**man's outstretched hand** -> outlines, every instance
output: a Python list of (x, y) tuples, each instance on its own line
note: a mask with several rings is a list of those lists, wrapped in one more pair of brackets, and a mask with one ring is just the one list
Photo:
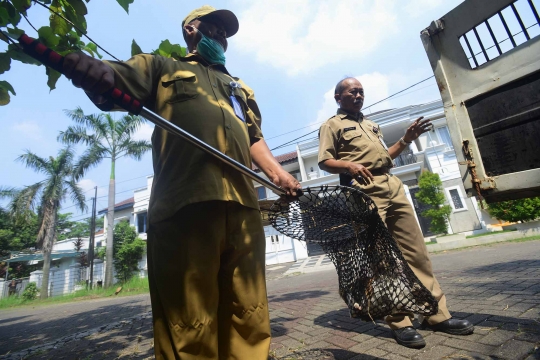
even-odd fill
[(74, 86), (84, 89), (90, 96), (95, 103), (103, 103), (105, 100), (101, 95), (114, 87), (115, 82), (113, 69), (101, 61), (79, 52), (66, 55), (63, 66), (64, 73), (67, 78), (71, 80)]

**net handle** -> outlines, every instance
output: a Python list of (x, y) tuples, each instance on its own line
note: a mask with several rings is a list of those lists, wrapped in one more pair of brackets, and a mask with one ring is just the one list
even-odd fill
[[(117, 105), (131, 113), (142, 116), (161, 128), (181, 138), (208, 154), (216, 158), (246, 176), (280, 195), (286, 195), (286, 191), (268, 180), (263, 178), (252, 170), (239, 162), (227, 156), (221, 152), (162, 117), (144, 107), (140, 101), (116, 88), (114, 88), (103, 95), (110, 99)], [(18, 40), (24, 52), (49, 67), (63, 74), (63, 67), (64, 57), (41, 43), (37, 40), (30, 37), (23, 33)]]

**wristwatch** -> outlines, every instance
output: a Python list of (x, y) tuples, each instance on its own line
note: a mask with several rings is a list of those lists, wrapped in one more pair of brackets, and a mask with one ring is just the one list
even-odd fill
[(406, 142), (403, 137), (399, 139), (399, 141), (402, 145), (406, 146), (411, 144), (413, 142)]

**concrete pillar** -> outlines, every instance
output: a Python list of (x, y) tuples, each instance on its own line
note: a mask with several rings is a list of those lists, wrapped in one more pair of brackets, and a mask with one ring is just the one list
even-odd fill
[(41, 270), (37, 270), (33, 272), (31, 272), (29, 281), (32, 282), (36, 283), (37, 288), (40, 289), (43, 276), (43, 271)]
[(304, 162), (298, 145), (297, 143), (296, 148), (298, 159), (301, 174), (302, 182), (309, 180), (308, 179), (307, 174), (305, 168)]

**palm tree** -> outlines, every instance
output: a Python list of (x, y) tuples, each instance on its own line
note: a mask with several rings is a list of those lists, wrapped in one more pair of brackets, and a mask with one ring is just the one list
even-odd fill
[(74, 164), (74, 151), (69, 147), (60, 150), (57, 157), (42, 158), (28, 150), (16, 160), (21, 162), (27, 167), (45, 175), (44, 180), (20, 189), (12, 188), (0, 188), (0, 197), (12, 198), (8, 206), (11, 215), (19, 219), (24, 219), (32, 211), (39, 209), (40, 225), (36, 241), (37, 247), (42, 249), (43, 255), (43, 275), (40, 295), (40, 299), (46, 299), (48, 295), (49, 274), (52, 248), (57, 236), (56, 225), (58, 217), (58, 211), (63, 200), (70, 194), (72, 202), (78, 206), (81, 211), (86, 210), (85, 198), (81, 188), (77, 184), (85, 169)]
[(60, 132), (58, 139), (67, 144), (83, 143), (88, 147), (80, 159), (79, 167), (86, 168), (98, 165), (104, 159), (110, 159), (111, 165), (109, 187), (107, 221), (106, 265), (105, 274), (105, 287), (113, 286), (113, 239), (115, 192), (115, 166), (118, 159), (125, 156), (140, 160), (145, 153), (151, 149), (151, 144), (145, 140), (133, 140), (133, 135), (145, 120), (139, 116), (127, 115), (116, 121), (110, 114), (85, 115), (80, 107), (75, 110), (66, 110), (66, 115), (79, 125), (68, 127), (66, 131)]

